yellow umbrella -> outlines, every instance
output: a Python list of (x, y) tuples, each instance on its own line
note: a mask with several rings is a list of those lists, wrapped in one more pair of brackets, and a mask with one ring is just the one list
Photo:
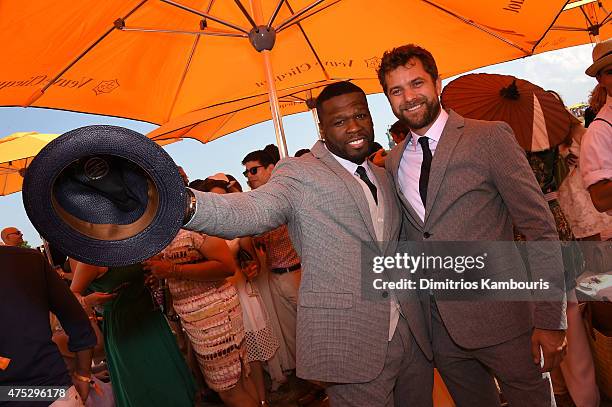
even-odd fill
[[(0, 139), (0, 196), (8, 195), (16, 192), (21, 191), (24, 172), (39, 151), (47, 144), (60, 135), (56, 134), (40, 134), (36, 132), (17, 132)], [(178, 139), (168, 139), (164, 140), (156, 141), (159, 145), (166, 145), (180, 140)]]
[[(383, 51), (412, 41), (431, 50), (442, 69), (441, 76), (447, 77), (480, 67), (566, 46), (561, 43), (538, 46), (566, 5), (566, 0), (529, 1), (515, 0), (308, 0), (86, 0), (41, 0), (29, 2), (4, 2), (0, 15), (0, 41), (5, 55), (12, 62), (0, 65), (0, 106), (38, 106), (123, 117), (160, 124), (192, 112), (267, 93), (281, 151), (285, 150), (278, 94), (309, 84), (345, 79), (364, 80), (366, 93), (381, 92), (376, 79), (376, 68)], [(253, 123), (243, 114), (238, 123), (228, 127), (241, 128)], [(588, 42), (583, 38), (574, 42)]]
[(24, 171), (31, 162), (36, 154), (48, 143), (60, 135), (56, 134), (41, 134), (34, 132), (18, 132), (4, 138), (0, 139), (0, 196), (8, 195), (21, 190)]

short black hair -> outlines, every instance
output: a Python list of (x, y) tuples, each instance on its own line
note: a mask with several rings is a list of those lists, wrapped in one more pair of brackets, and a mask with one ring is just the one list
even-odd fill
[(358, 86), (351, 82), (347, 81), (343, 81), (339, 82), (336, 82), (326, 86), (316, 99), (316, 108), (319, 121), (322, 119), (321, 115), (323, 103), (335, 97), (340, 96), (345, 94), (356, 93), (361, 93), (365, 99), (366, 95), (365, 92)]
[(242, 161), (242, 165), (246, 165), (246, 163), (251, 161), (255, 161), (259, 162), (262, 166), (267, 167), (272, 164), (272, 165), (276, 164), (274, 160), (268, 152), (261, 150), (256, 150), (249, 153), (244, 157)]
[(277, 146), (273, 144), (269, 144), (264, 147), (263, 151), (269, 154), (272, 159), (273, 159), (273, 163), (276, 164), (280, 159), (280, 154), (279, 150)]
[(226, 181), (207, 178), (203, 180), (199, 179), (192, 181), (189, 185), (190, 188), (203, 192), (209, 192), (216, 187), (221, 188), (228, 191), (229, 185), (230, 184)]
[(310, 152), (310, 149), (306, 148), (302, 149), (301, 149), (297, 151), (296, 150), (295, 157), (301, 157), (301, 156)]
[(205, 180), (200, 179), (196, 179), (196, 180), (191, 181), (188, 185), (189, 188), (204, 192), (207, 192), (204, 190), (205, 186)]
[(383, 148), (381, 144), (375, 141), (374, 141), (371, 146), (370, 151), (369, 153), (372, 154)]
[(387, 93), (386, 74), (398, 68), (398, 67), (406, 65), (410, 60), (415, 58), (420, 60), (426, 72), (431, 76), (432, 80), (436, 81), (439, 77), (438, 70), (435, 60), (431, 53), (427, 50), (414, 44), (409, 44), (392, 49), (384, 53), (380, 65), (377, 72), (379, 80), (385, 94)]

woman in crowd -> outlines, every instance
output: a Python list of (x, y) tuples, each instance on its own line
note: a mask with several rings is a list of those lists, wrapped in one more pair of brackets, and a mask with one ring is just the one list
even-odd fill
[(591, 93), (589, 97), (589, 105), (584, 113), (584, 127), (587, 128), (597, 115), (600, 109), (606, 104), (607, 96), (607, 92), (606, 88), (602, 86), (598, 83), (594, 88)]
[(116, 405), (120, 407), (147, 406), (193, 406), (195, 391), (194, 381), (180, 352), (175, 339), (163, 315), (154, 302), (149, 291), (145, 286), (143, 269), (140, 264), (124, 267), (102, 267), (76, 263), (71, 289), (77, 296), (85, 308), (91, 307), (102, 308), (104, 340), (108, 364)]
[[(254, 280), (260, 270), (260, 262), (250, 237), (244, 237), (233, 240), (227, 243), (238, 266), (238, 272), (230, 279), (238, 291), (243, 312), (247, 350), (247, 358), (260, 404), (267, 405), (267, 398), (264, 377), (263, 364), (273, 358), (279, 346), (278, 340), (274, 334), (257, 285)], [(230, 179), (227, 175), (219, 173), (207, 178), (203, 181), (194, 181), (191, 186), (206, 192), (222, 194), (242, 191), (240, 184), (234, 179)], [(277, 379), (273, 370), (271, 374), (273, 380)]]
[(167, 279), (174, 309), (179, 316), (183, 327), (191, 343), (207, 385), (219, 394), (225, 405), (235, 407), (254, 407), (258, 405), (256, 398), (256, 390), (249, 376), (249, 370), (246, 361), (246, 347), (242, 311), (237, 291), (227, 278), (233, 276), (236, 270), (235, 262), (225, 241), (219, 238), (181, 229), (177, 235), (161, 254), (143, 263), (146, 270), (150, 270), (157, 279)]

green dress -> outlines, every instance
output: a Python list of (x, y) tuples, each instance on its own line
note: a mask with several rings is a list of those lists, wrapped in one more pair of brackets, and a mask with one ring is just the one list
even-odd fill
[(160, 310), (156, 309), (148, 290), (144, 285), (144, 275), (140, 265), (111, 268), (103, 275), (90, 284), (89, 289), (100, 292), (112, 292), (118, 288), (116, 297), (103, 306), (105, 347), (116, 404), (119, 407), (162, 406), (193, 406), (196, 388), (194, 380), (180, 351), (168, 324)]

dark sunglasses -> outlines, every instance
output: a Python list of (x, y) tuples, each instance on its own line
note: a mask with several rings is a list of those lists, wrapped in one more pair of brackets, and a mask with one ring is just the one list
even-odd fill
[(261, 165), (258, 165), (260, 166), (255, 166), (251, 168), (244, 171), (243, 170), (243, 175), (246, 177), (248, 177), (248, 173), (250, 173), (252, 175), (256, 175), (258, 171), (258, 168), (263, 167), (265, 166)]

